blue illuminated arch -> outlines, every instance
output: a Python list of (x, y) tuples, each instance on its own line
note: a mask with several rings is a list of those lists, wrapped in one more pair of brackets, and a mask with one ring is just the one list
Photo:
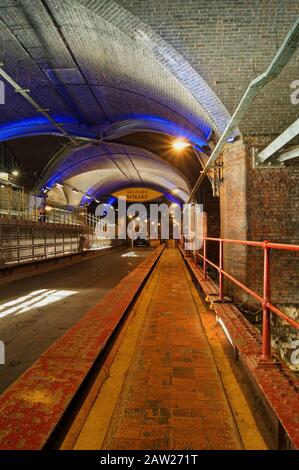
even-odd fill
[[(79, 124), (74, 119), (64, 116), (53, 116), (58, 123), (63, 123), (64, 128), (71, 136), (86, 139), (97, 139), (100, 135), (106, 140), (112, 140), (130, 134), (137, 132), (156, 132), (169, 135), (176, 137), (184, 137), (197, 147), (202, 147), (208, 145), (208, 141), (211, 136), (211, 129), (205, 134), (199, 132), (196, 134), (185, 127), (168, 120), (152, 115), (126, 115), (116, 121), (108, 127), (107, 124), (96, 126), (90, 126)], [(39, 116), (34, 118), (29, 118), (18, 121), (12, 121), (1, 126), (0, 133), (0, 142), (4, 142), (9, 140), (33, 136), (46, 135), (61, 135), (55, 126), (53, 126), (45, 117)]]

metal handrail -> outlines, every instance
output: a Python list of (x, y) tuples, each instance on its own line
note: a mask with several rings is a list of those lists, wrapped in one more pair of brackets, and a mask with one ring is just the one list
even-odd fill
[[(269, 260), (270, 250), (280, 250), (292, 252), (299, 252), (299, 245), (284, 244), (280, 243), (275, 243), (268, 241), (259, 242), (209, 237), (203, 237), (203, 255), (197, 251), (194, 253), (203, 260), (203, 266), (204, 278), (207, 279), (207, 263), (218, 271), (219, 275), (219, 300), (224, 301), (223, 275), (225, 277), (246, 292), (256, 300), (260, 302), (262, 307), (263, 313), (262, 338), (262, 358), (268, 361), (271, 357), (271, 334), (270, 313), (271, 311), (294, 328), (299, 330), (299, 322), (289, 317), (282, 311), (272, 304), (270, 298), (270, 277)], [(263, 249), (264, 262), (263, 275), (263, 295), (261, 296), (229, 273), (223, 267), (223, 246), (225, 243), (230, 244), (257, 247)], [(207, 258), (207, 241), (211, 241), (219, 243), (219, 265), (215, 264)]]

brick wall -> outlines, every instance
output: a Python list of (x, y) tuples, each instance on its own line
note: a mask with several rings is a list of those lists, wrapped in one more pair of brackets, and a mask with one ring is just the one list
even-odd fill
[[(257, 145), (256, 139), (246, 139), (248, 166), (248, 201), (250, 210), (248, 212), (248, 239), (267, 240), (290, 244), (299, 244), (299, 169), (289, 167), (279, 168), (253, 169), (250, 164), (251, 154), (250, 150), (253, 145)], [(299, 303), (299, 291), (298, 287), (299, 275), (299, 254), (279, 251), (272, 251), (270, 257), (271, 278), (272, 292), (271, 296), (273, 301), (279, 303)], [(262, 259), (254, 249), (248, 260), (248, 276), (254, 290), (258, 290), (258, 286), (261, 285), (263, 264)]]
[[(262, 241), (269, 240), (276, 242), (299, 244), (299, 169), (291, 168), (261, 168), (253, 169), (252, 164), (252, 146), (265, 144), (265, 139), (259, 138), (247, 138), (244, 143), (239, 141), (227, 146), (223, 154), (224, 170), (224, 181), (221, 187), (221, 231), (222, 237)], [(299, 256), (293, 253), (279, 252), (271, 252), (271, 271), (272, 299), (274, 303), (299, 303), (298, 281), (299, 277)], [(263, 259), (261, 250), (253, 247), (248, 248), (227, 246), (224, 252), (224, 265), (234, 276), (241, 280), (246, 280), (250, 288), (262, 295)], [(247, 299), (247, 294), (241, 292), (240, 289), (229, 286), (228, 293), (237, 297), (243, 301)]]
[[(117, 3), (122, 5), (145, 23), (187, 60), (194, 70), (207, 82), (227, 108), (230, 113), (234, 112), (248, 84), (268, 67), (277, 49), (281, 44), (298, 15), (298, 0), (205, 0), (117, 0)], [(260, 133), (266, 135), (282, 131), (298, 117), (298, 109), (290, 103), (290, 83), (298, 78), (298, 53), (293, 58), (279, 77), (271, 82), (258, 96), (246, 117), (240, 124), (240, 130), (244, 135)], [(208, 94), (201, 99), (203, 104), (211, 100)], [(188, 82), (194, 81), (189, 71), (186, 75)]]

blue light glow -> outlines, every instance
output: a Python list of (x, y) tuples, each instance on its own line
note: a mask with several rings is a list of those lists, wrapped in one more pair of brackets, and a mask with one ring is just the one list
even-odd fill
[[(39, 135), (61, 135), (58, 129), (43, 116), (38, 116), (33, 118), (28, 118), (9, 122), (1, 126), (0, 133), (0, 142), (20, 138)], [(85, 125), (78, 124), (76, 120), (71, 117), (63, 115), (53, 115), (53, 117), (57, 123), (64, 124), (64, 128), (69, 134), (77, 136), (94, 138), (99, 133), (99, 127), (90, 128)]]
[(123, 120), (124, 128), (127, 123), (128, 130), (129, 128), (132, 133), (132, 131), (144, 128), (150, 130), (172, 135), (177, 138), (182, 137), (187, 139), (194, 144), (201, 147), (208, 144), (207, 142), (211, 135), (212, 129), (204, 130), (200, 129), (198, 135), (183, 126), (175, 123), (166, 119), (158, 117), (159, 116), (140, 114), (129, 114), (119, 117), (117, 122), (115, 122), (115, 126), (121, 125)]
[(182, 205), (182, 201), (176, 197), (171, 194), (167, 193), (169, 194), (165, 194), (165, 198), (169, 201), (173, 203), (175, 203), (181, 206)]
[[(116, 127), (121, 126), (128, 127), (128, 134), (140, 130), (155, 131), (171, 135), (177, 138), (182, 137), (187, 139), (195, 145), (200, 147), (207, 145), (207, 141), (210, 137), (212, 130), (200, 130), (197, 135), (186, 128), (171, 121), (152, 115), (134, 114), (130, 114), (117, 119), (114, 123)], [(0, 142), (18, 138), (40, 135), (60, 135), (60, 131), (43, 116), (35, 116), (37, 117), (13, 121), (7, 123), (1, 126), (0, 133)], [(107, 124), (102, 124), (98, 126), (90, 126), (79, 124), (73, 117), (62, 115), (52, 115), (56, 122), (64, 124), (64, 128), (70, 135), (89, 138), (96, 138), (102, 132), (107, 129)], [(110, 132), (113, 138), (113, 127)]]
[(116, 198), (111, 196), (108, 200), (107, 203), (109, 205), (113, 205), (116, 200)]

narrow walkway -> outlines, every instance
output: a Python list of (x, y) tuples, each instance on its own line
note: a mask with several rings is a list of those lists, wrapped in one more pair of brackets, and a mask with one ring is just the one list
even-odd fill
[[(134, 344), (132, 337), (135, 326), (129, 334), (131, 339), (124, 346), (123, 356), (129, 356), (127, 370), (125, 370), (124, 359), (120, 359), (116, 369), (112, 371), (106, 389), (96, 402), (82, 430), (75, 448), (100, 448), (113, 450), (118, 449), (167, 450), (244, 449), (214, 358), (213, 353), (208, 342), (188, 280), (183, 261), (177, 249), (167, 249), (164, 253), (145, 293), (146, 300), (141, 301), (142, 307), (136, 306), (136, 311), (143, 310), (143, 318), (139, 319), (140, 327)], [(125, 383), (119, 384), (120, 369)], [(113, 397), (118, 387), (118, 392), (113, 405)], [(106, 420), (106, 428), (100, 425)]]

